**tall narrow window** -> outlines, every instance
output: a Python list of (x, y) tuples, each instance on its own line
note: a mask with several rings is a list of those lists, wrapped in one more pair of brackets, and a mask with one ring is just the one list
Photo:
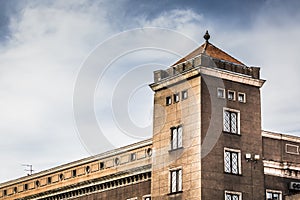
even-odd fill
[(224, 152), (224, 170), (226, 173), (237, 174), (241, 174), (241, 165), (240, 152), (239, 150), (225, 149)]
[(180, 98), (179, 93), (177, 93), (173, 95), (174, 97), (174, 103), (175, 103), (179, 102)]
[(239, 111), (235, 111), (228, 109), (224, 109), (223, 114), (223, 131), (226, 132), (235, 134), (239, 134)]
[(225, 194), (225, 200), (242, 200), (242, 194), (239, 192), (232, 192), (226, 191)]
[(177, 127), (172, 127), (171, 130), (171, 149), (174, 150), (182, 147), (183, 146), (182, 143), (183, 132), (183, 128), (181, 125)]
[(182, 191), (182, 169), (179, 169), (175, 170), (171, 170), (170, 173), (171, 180), (169, 181), (171, 181), (171, 185), (170, 192), (172, 193), (176, 193)]

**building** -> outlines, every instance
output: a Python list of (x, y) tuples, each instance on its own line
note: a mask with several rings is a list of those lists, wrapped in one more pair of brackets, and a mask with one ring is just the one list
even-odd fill
[(300, 138), (281, 134), (268, 132), (261, 129), (261, 106), (260, 89), (265, 81), (260, 78), (260, 67), (249, 67), (226, 53), (209, 42), (210, 37), (207, 31), (204, 37), (206, 41), (198, 48), (165, 70), (154, 71), (154, 81), (150, 86), (154, 93), (153, 138), (144, 141), (60, 166), (14, 180), (0, 184), (0, 200), (13, 199), (54, 199), (70, 199), (149, 200), (209, 200), (214, 199), (237, 200), (270, 199), (283, 200), (300, 199)]

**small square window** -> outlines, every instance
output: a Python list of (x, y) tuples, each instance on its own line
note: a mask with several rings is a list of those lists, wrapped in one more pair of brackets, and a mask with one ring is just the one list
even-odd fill
[(233, 91), (229, 90), (228, 93), (228, 98), (229, 100), (233, 100), (234, 102), (235, 98), (235, 91)]
[(184, 100), (188, 98), (188, 92), (189, 91), (185, 90), (181, 92), (181, 99)]
[(136, 153), (131, 153), (130, 155), (130, 159), (131, 161), (135, 161), (136, 159)]
[(225, 89), (221, 88), (218, 88), (217, 91), (217, 97), (220, 98), (225, 98)]
[(167, 106), (172, 104), (172, 100), (171, 96), (167, 96), (166, 99), (166, 104)]
[(180, 102), (179, 101), (180, 97), (179, 99), (179, 93), (175, 93), (177, 94), (174, 94), (174, 103)]
[(246, 94), (244, 93), (238, 93), (238, 101), (244, 103), (246, 103)]

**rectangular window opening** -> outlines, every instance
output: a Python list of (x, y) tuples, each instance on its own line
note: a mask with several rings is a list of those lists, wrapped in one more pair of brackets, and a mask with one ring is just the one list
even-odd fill
[(228, 173), (237, 175), (241, 174), (241, 155), (240, 150), (234, 150), (225, 148), (224, 153), (224, 169), (225, 173)]
[(170, 187), (171, 185), (170, 189), (170, 193), (174, 193), (181, 192), (182, 190), (182, 169), (178, 169), (176, 170), (171, 170), (170, 173), (170, 184), (171, 182)]
[(166, 104), (167, 106), (172, 104), (172, 100), (171, 96), (167, 96), (166, 99)]
[(217, 91), (217, 97), (220, 98), (225, 98), (225, 89), (221, 88), (218, 88)]
[(180, 102), (179, 101), (180, 99), (179, 94), (180, 93), (176, 93), (175, 95), (174, 93), (174, 103)]
[(238, 93), (238, 101), (242, 103), (246, 103), (246, 94), (244, 93)]
[(171, 130), (171, 150), (175, 150), (183, 147), (182, 139), (183, 137), (183, 128), (181, 125), (177, 127), (172, 127)]
[(242, 193), (240, 192), (226, 191), (225, 192), (225, 200), (242, 200)]
[(189, 91), (185, 90), (181, 92), (181, 99), (184, 100), (188, 98), (188, 92)]
[(229, 109), (224, 109), (223, 112), (223, 131), (228, 133), (239, 134), (240, 134), (239, 126), (240, 122), (240, 112), (238, 111), (233, 110)]
[(235, 91), (233, 91), (229, 90), (228, 93), (228, 99), (234, 101), (235, 99)]

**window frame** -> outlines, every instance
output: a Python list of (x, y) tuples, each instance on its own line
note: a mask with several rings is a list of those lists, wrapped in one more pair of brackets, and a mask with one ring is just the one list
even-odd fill
[[(217, 97), (221, 99), (225, 99), (226, 97), (226, 93), (224, 88), (217, 88)], [(219, 91), (222, 91), (222, 96), (219, 95)]]
[[(183, 178), (183, 171), (182, 167), (178, 167), (178, 168), (169, 169), (169, 182), (170, 186), (169, 184), (170, 193), (168, 194), (172, 194), (181, 193), (183, 190), (183, 184), (182, 186), (183, 181), (182, 176)], [(175, 178), (176, 180), (175, 185), (176, 183), (175, 187), (176, 187), (174, 192), (173, 190), (173, 173), (175, 173)]]
[(236, 195), (240, 198), (237, 200), (242, 200), (242, 192), (230, 191), (225, 190), (224, 197), (225, 200), (227, 200), (226, 197), (227, 194), (232, 195)]
[[(179, 125), (175, 127), (171, 127), (170, 130), (171, 134), (170, 141), (170, 151), (174, 151), (180, 149), (184, 148), (183, 147), (183, 126), (181, 125)], [(176, 141), (174, 141), (174, 131), (176, 131), (175, 136), (176, 134)], [(179, 134), (179, 130), (181, 130), (181, 134)], [(173, 144), (176, 142), (176, 145)], [(180, 135), (181, 137), (181, 138), (179, 137)]]
[(181, 91), (181, 100), (184, 100), (188, 98), (188, 90), (185, 90)]
[(276, 194), (274, 193), (279, 194), (279, 199), (277, 200), (282, 200), (282, 191), (278, 190), (276, 190), (266, 189), (266, 194), (265, 192), (266, 196), (266, 200), (269, 200), (267, 196), (269, 192), (270, 193), (274, 194)]
[[(240, 129), (241, 131), (240, 122), (240, 111), (238, 110), (227, 108), (224, 107), (223, 110), (223, 132), (236, 135), (241, 135)], [(231, 113), (236, 113), (237, 116), (236, 121), (236, 128), (237, 130), (235, 134), (232, 130), (232, 128)], [(229, 112), (230, 114), (230, 123), (229, 125), (230, 129), (229, 131), (225, 130), (225, 112)]]
[(174, 94), (173, 93), (173, 97), (174, 103), (178, 103), (180, 100), (180, 96), (179, 92)]
[[(246, 103), (246, 93), (240, 92), (238, 92), (237, 99), (238, 97), (238, 102), (245, 103)], [(239, 97), (241, 96), (239, 95), (243, 95), (243, 100), (241, 101)]]
[(166, 99), (166, 106), (168, 106), (172, 104), (172, 96), (167, 96)]
[[(242, 171), (241, 154), (241, 150), (237, 149), (234, 149), (225, 147), (224, 150), (224, 160), (223, 158), (224, 166), (223, 164), (224, 168), (224, 173), (228, 174), (237, 175), (242, 175)], [(233, 153), (237, 153), (237, 164), (238, 170), (237, 168), (237, 173), (233, 173), (232, 166), (232, 157), (230, 159), (230, 172), (227, 171), (226, 162), (226, 152), (230, 152), (231, 155), (231, 157)]]
[[(236, 92), (232, 90), (228, 90), (227, 95), (227, 99), (231, 101), (235, 101), (236, 99)], [(233, 98), (228, 98), (230, 97), (229, 94), (232, 93), (233, 93)]]
[(151, 200), (151, 194), (147, 194), (149, 195), (145, 195), (141, 198), (144, 200)]

